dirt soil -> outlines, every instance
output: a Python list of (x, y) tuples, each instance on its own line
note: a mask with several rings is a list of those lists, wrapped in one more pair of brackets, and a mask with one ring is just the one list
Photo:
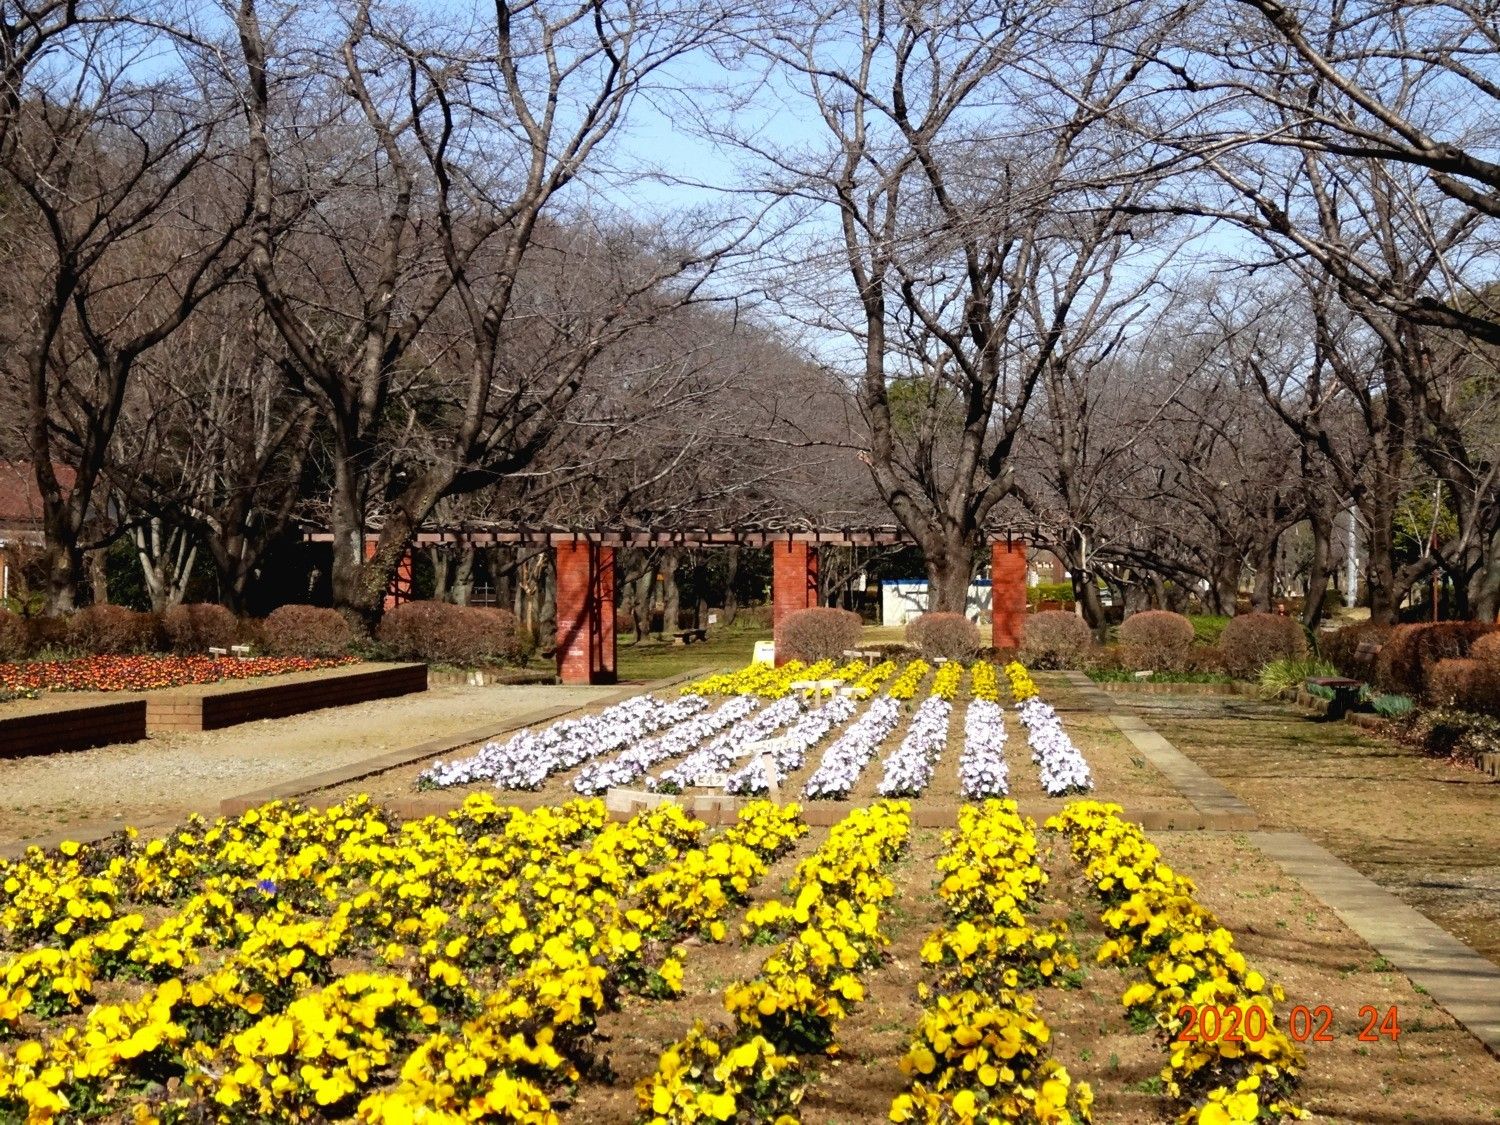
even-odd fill
[(178, 822), (192, 811), (215, 814), (220, 799), (434, 739), (490, 725), (499, 730), (515, 717), (539, 708), (583, 706), (619, 689), (587, 687), (443, 685), (423, 693), (251, 723), (216, 731), (163, 734), (139, 742), (43, 756), (0, 760), (0, 844), (65, 830), (69, 825), (115, 818), (142, 828), (164, 827)]
[(1351, 724), (1310, 719), (1300, 708), (1243, 697), (1113, 697), (1122, 709), (1134, 711), (1256, 810), (1265, 829), (1302, 832), (1500, 965), (1500, 782), (1464, 764), (1425, 756), (1397, 742)]
[[(1283, 1021), (1294, 1004), (1332, 1009), (1331, 1041), (1305, 1044), (1306, 1066), (1298, 1097), (1315, 1120), (1365, 1125), (1401, 1122), (1447, 1125), (1493, 1122), (1500, 1103), (1500, 1063), (1427, 996), (1420, 993), (1326, 908), (1241, 838), (1224, 834), (1158, 832), (1152, 836), (1171, 864), (1197, 880), (1200, 899), (1230, 928), (1252, 965), (1285, 987), (1288, 1001), (1277, 1008)], [(919, 948), (928, 934), (942, 925), (934, 862), (943, 849), (941, 831), (916, 828), (908, 853), (893, 870), (899, 893), (886, 909), (889, 960), (864, 976), (867, 998), (839, 1029), (836, 1056), (810, 1060), (813, 1077), (798, 1114), (807, 1125), (886, 1121), (891, 1101), (906, 1087), (898, 1065), (923, 1008), (915, 988), (924, 975)], [(1066, 918), (1078, 944), (1085, 974), (1082, 987), (1038, 990), (1037, 999), (1053, 1033), (1052, 1052), (1077, 1080), (1089, 1081), (1096, 1095), (1095, 1120), (1120, 1125), (1170, 1122), (1174, 1108), (1159, 1091), (1168, 1045), (1157, 1033), (1132, 1031), (1119, 998), (1135, 977), (1093, 963), (1103, 933), (1098, 905), (1060, 838), (1043, 832), (1050, 883), (1040, 919)], [(600, 1022), (615, 1079), (585, 1081), (564, 1120), (621, 1125), (635, 1120), (634, 1086), (653, 1072), (661, 1050), (700, 1019), (709, 1024), (729, 1022), (721, 1000), (726, 984), (753, 975), (769, 948), (738, 943), (736, 918), (727, 943), (693, 945), (686, 960), (683, 996), (671, 1002), (632, 1000)], [(774, 897), (801, 857), (815, 848), (825, 832), (816, 829), (755, 888), (754, 902)], [(1361, 1007), (1396, 1011), (1400, 1037), (1361, 1043)]]

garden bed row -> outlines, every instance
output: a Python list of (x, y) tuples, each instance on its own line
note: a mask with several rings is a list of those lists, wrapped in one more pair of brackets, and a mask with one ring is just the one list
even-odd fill
[(299, 673), (273, 684), (222, 683), (159, 691), (129, 699), (67, 702), (0, 718), (0, 757), (14, 758), (138, 741), (150, 734), (207, 731), (244, 723), (421, 692), (427, 690), (427, 666), (420, 664), (402, 664)]

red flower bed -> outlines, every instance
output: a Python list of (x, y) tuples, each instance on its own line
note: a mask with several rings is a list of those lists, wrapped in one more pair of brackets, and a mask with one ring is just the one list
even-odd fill
[(333, 667), (358, 662), (353, 656), (330, 658), (284, 657), (229, 658), (201, 656), (149, 655), (97, 655), (77, 659), (0, 664), (0, 688), (11, 690), (88, 691), (137, 691), (268, 676)]

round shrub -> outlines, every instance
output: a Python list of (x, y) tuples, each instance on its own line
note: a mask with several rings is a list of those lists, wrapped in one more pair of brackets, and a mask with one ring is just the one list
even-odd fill
[(906, 641), (917, 648), (922, 656), (930, 660), (939, 657), (954, 660), (973, 661), (981, 646), (981, 638), (977, 626), (963, 615), (956, 613), (929, 612), (921, 614), (906, 625), (905, 634)]
[(0, 609), (0, 661), (9, 662), (20, 660), (26, 656), (30, 646), (31, 633), (27, 620), (22, 616)]
[(1428, 672), (1424, 698), (1430, 705), (1476, 712), (1492, 711), (1496, 703), (1489, 668), (1484, 661), (1470, 658), (1450, 658), (1437, 661)]
[(1086, 622), (1075, 614), (1067, 611), (1051, 610), (1028, 615), (1023, 625), (1020, 655), (1023, 662), (1036, 669), (1077, 668), (1081, 666), (1092, 645), (1092, 632)]
[(1476, 638), (1470, 646), (1470, 658), (1488, 663), (1500, 668), (1500, 630), (1495, 630), (1484, 634)]
[(1254, 679), (1265, 664), (1281, 659), (1298, 660), (1306, 658), (1308, 651), (1305, 633), (1298, 619), (1273, 614), (1251, 613), (1236, 616), (1227, 623), (1220, 638), (1219, 649), (1225, 671), (1238, 679)]
[(775, 645), (778, 658), (799, 660), (810, 663), (825, 659), (840, 660), (844, 651), (858, 647), (863, 623), (858, 614), (845, 610), (826, 607), (814, 607), (790, 613), (775, 627)]
[(413, 601), (396, 606), (385, 614), (377, 631), (377, 639), (401, 658), (466, 666), (496, 663), (517, 663), (522, 655), (522, 640), (516, 616), (505, 609), (461, 606), (437, 601)]
[(160, 647), (161, 638), (159, 622), (153, 615), (114, 605), (103, 604), (85, 607), (67, 618), (66, 634), (69, 645), (97, 655), (116, 655), (149, 652)]
[(1132, 614), (1125, 618), (1117, 631), (1124, 661), (1139, 670), (1177, 672), (1187, 669), (1196, 634), (1193, 622), (1181, 614), (1160, 610), (1149, 610)]
[(357, 637), (357, 632), (349, 619), (334, 609), (304, 605), (284, 605), (271, 612), (260, 625), (259, 634), (266, 651), (273, 655), (319, 657), (343, 656)]
[(1473, 642), (1497, 629), (1494, 624), (1454, 621), (1397, 626), (1381, 650), (1375, 664), (1375, 682), (1384, 691), (1424, 697), (1430, 672), (1439, 660), (1468, 658)]
[(193, 603), (173, 606), (164, 611), (161, 618), (161, 625), (170, 646), (175, 652), (187, 654), (202, 653), (213, 647), (226, 648), (235, 643), (238, 632), (238, 622), (234, 615), (224, 607), (210, 603)]

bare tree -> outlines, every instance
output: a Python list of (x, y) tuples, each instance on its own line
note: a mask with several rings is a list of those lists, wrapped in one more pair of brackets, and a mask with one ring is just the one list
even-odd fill
[[(198, 304), (227, 282), (238, 265), (247, 196), (236, 177), (235, 149), (225, 135), (226, 95), (183, 40), (133, 19), (110, 22), (80, 21), (66, 33), (69, 66), (33, 68), (7, 93), (16, 108), (0, 150), (0, 169), (8, 186), (3, 231), (8, 270), (3, 291), (6, 374), (27, 387), (26, 444), (42, 500), (46, 538), (46, 590), (52, 613), (73, 607), (86, 527), (102, 506), (95, 494), (137, 361), (181, 328)], [(132, 60), (141, 51), (156, 51), (161, 66), (148, 78), (137, 75)], [(61, 486), (54, 465), (73, 469), (71, 488)]]
[[(246, 66), (251, 156), (256, 172), (256, 236), (251, 262), (268, 313), (287, 343), (293, 377), (323, 405), (335, 448), (330, 520), (334, 536), (333, 582), (336, 602), (372, 616), (410, 538), (442, 495), (481, 487), (530, 465), (565, 416), (594, 358), (675, 284), (672, 300), (687, 300), (703, 274), (704, 258), (678, 244), (653, 259), (638, 252), (616, 253), (607, 235), (595, 245), (595, 266), (616, 271), (606, 302), (596, 302), (587, 315), (549, 324), (556, 347), (544, 371), (526, 370), (511, 357), (521, 314), (518, 280), (560, 192), (581, 175), (619, 125), (635, 93), (665, 64), (715, 35), (718, 14), (701, 14), (695, 6), (600, 0), (578, 4), (496, 4), (494, 25), (479, 29), (414, 24), (406, 9), (378, 9), (369, 2), (320, 14), (322, 93), (354, 143), (350, 160), (312, 185), (286, 184), (277, 179), (293, 136), (280, 124), (297, 109), (274, 98), (276, 72), (292, 69), (285, 23), (268, 38), (254, 0), (241, 0), (237, 23)], [(382, 483), (378, 476), (391, 407), (406, 378), (438, 370), (459, 373), (442, 454)], [(314, 227), (280, 243), (271, 235), (283, 193), (310, 190), (324, 199)], [(332, 292), (296, 259), (316, 246), (339, 257), (339, 285)], [(455, 334), (428, 348), (424, 336), (445, 303), (454, 307)], [(362, 543), (377, 505), (381, 523), (378, 546), (368, 559)], [(342, 221), (352, 205), (357, 228)]]
[[(814, 294), (832, 285), (827, 269), (802, 267), (799, 294), (821, 328), (845, 332), (858, 355), (857, 396), (868, 434), (867, 463), (884, 502), (925, 551), (934, 608), (961, 611), (983, 529), (1013, 488), (1012, 452), (1035, 390), (1077, 301), (1087, 303), (1096, 280), (1128, 259), (1128, 227), (1120, 208), (1143, 192), (1142, 152), (1103, 122), (1108, 112), (1132, 95), (1137, 53), (1161, 34), (1122, 10), (1101, 18), (1071, 5), (1024, 4), (995, 11), (960, 2), (914, 7), (873, 0), (859, 5), (819, 5), (756, 44), (819, 123), (829, 143), (806, 152), (778, 150), (740, 138), (769, 167), (768, 190), (817, 204), (839, 234), (812, 262), (840, 268), (853, 302), (831, 308)], [(1088, 44), (1078, 57), (1060, 58), (1057, 45), (1081, 40)], [(1025, 299), (1030, 286), (1046, 292), (1040, 303)]]

